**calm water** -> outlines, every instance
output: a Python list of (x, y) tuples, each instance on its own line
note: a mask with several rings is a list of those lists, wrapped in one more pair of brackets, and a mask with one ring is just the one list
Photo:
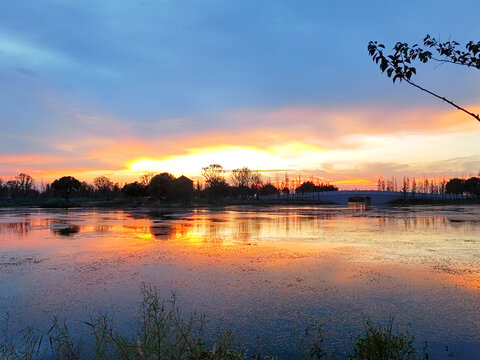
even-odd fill
[(12, 328), (20, 328), (29, 325), (46, 326), (54, 315), (68, 319), (74, 326), (99, 311), (108, 312), (118, 326), (129, 330), (140, 300), (139, 288), (143, 282), (154, 285), (165, 300), (174, 292), (182, 309), (195, 309), (206, 316), (207, 333), (213, 334), (220, 328), (233, 329), (239, 341), (255, 346), (260, 344), (286, 358), (292, 356), (291, 342), (310, 322), (320, 323), (325, 330), (329, 350), (340, 359), (350, 348), (351, 338), (362, 329), (362, 319), (369, 317), (376, 321), (386, 321), (392, 313), (398, 323), (415, 334), (419, 344), (428, 339), (431, 354), (444, 356), (443, 348), (447, 344), (458, 358), (480, 359), (480, 207), (450, 207), (360, 210), (337, 207), (233, 207), (218, 210), (200, 209), (167, 213), (153, 213), (148, 210), (117, 211), (91, 210), (50, 211), (34, 209), (0, 210), (0, 311), (9, 313)]

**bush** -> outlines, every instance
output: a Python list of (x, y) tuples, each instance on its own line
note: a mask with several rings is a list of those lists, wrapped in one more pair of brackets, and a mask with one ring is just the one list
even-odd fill
[[(107, 317), (101, 314), (83, 323), (88, 327), (91, 338), (83, 341), (72, 337), (65, 323), (55, 320), (49, 331), (45, 334), (30, 328), (23, 330), (12, 338), (5, 332), (0, 343), (0, 360), (14, 360), (27, 359), (31, 360), (50, 359), (96, 359), (100, 360), (113, 359), (133, 360), (152, 359), (172, 360), (177, 359), (199, 360), (203, 359), (210, 360), (242, 360), (248, 358), (245, 350), (234, 343), (233, 335), (227, 332), (217, 339), (212, 346), (208, 346), (202, 332), (202, 319), (194, 313), (184, 316), (180, 312), (173, 297), (167, 304), (160, 302), (156, 290), (149, 286), (144, 285), (141, 290), (143, 298), (138, 315), (139, 322), (134, 336), (130, 337), (123, 336), (112, 327)], [(267, 359), (258, 355), (251, 355), (255, 359)], [(87, 351), (83, 348), (84, 344), (90, 345)]]
[(374, 324), (371, 320), (366, 320), (364, 324), (364, 329), (365, 333), (361, 336), (358, 336), (354, 342), (354, 353), (348, 356), (348, 360), (376, 360), (380, 359), (387, 360), (408, 360), (416, 358), (416, 352), (413, 346), (414, 337), (406, 333), (395, 333), (393, 330), (393, 317), (390, 317), (388, 324), (384, 328), (383, 326)]
[(316, 185), (312, 182), (311, 181), (307, 181), (303, 183), (300, 186), (295, 189), (295, 193), (304, 193), (321, 192), (332, 191), (336, 191), (340, 190), (336, 186), (328, 184), (324, 184)]
[[(8, 315), (0, 340), (0, 360), (86, 359), (105, 360), (109, 359), (132, 360), (154, 359), (159, 360), (198, 360), (202, 359), (211, 360), (274, 360), (275, 357), (250, 352), (244, 347), (235, 342), (232, 332), (224, 332), (213, 341), (208, 341), (203, 332), (203, 318), (195, 313), (183, 314), (177, 306), (175, 296), (165, 303), (160, 301), (156, 290), (150, 286), (143, 285), (141, 291), (143, 298), (138, 313), (136, 326), (131, 336), (126, 336), (114, 329), (109, 319), (104, 315), (100, 314), (82, 323), (87, 329), (90, 337), (72, 336), (66, 324), (55, 319), (48, 332), (41, 332), (28, 327), (12, 336), (8, 333)], [(385, 327), (368, 320), (364, 322), (364, 333), (356, 338), (353, 345), (353, 354), (348, 356), (348, 360), (411, 360), (417, 358), (417, 353), (413, 347), (414, 337), (407, 332), (401, 333), (393, 329), (394, 322), (392, 316)], [(301, 334), (298, 355), (302, 355), (302, 359), (318, 360), (329, 358), (335, 348), (324, 342), (325, 334), (320, 324), (314, 323)], [(424, 360), (429, 359), (428, 354), (424, 353), (420, 358)], [(448, 359), (452, 356), (446, 346)], [(291, 345), (295, 347), (293, 340)]]

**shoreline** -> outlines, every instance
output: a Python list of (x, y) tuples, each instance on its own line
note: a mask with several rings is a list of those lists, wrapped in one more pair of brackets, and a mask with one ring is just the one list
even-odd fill
[[(42, 208), (46, 209), (51, 208), (67, 208), (71, 209), (78, 208), (107, 208), (111, 209), (142, 208), (159, 209), (157, 208), (174, 209), (209, 208), (233, 206), (285, 206), (291, 205), (298, 206), (313, 206), (317, 205), (332, 206), (346, 206), (337, 203), (326, 201), (268, 201), (248, 200), (244, 201), (236, 200), (222, 200), (214, 202), (178, 203), (155, 203), (147, 204), (144, 202), (140, 202), (120, 200), (71, 200), (68, 204), (64, 201), (59, 199), (16, 199), (0, 201), (0, 208), (10, 208), (27, 207)], [(432, 205), (434, 206), (449, 205), (480, 205), (480, 198), (456, 199), (438, 199), (404, 198), (391, 201), (386, 205), (380, 206), (394, 207)], [(370, 204), (367, 208), (379, 206)]]

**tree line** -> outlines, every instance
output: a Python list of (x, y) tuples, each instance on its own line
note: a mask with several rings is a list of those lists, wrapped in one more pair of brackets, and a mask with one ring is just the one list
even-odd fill
[[(0, 199), (49, 199), (59, 197), (68, 202), (73, 198), (84, 199), (111, 200), (121, 198), (133, 199), (150, 198), (154, 201), (167, 202), (191, 202), (194, 197), (211, 201), (224, 198), (244, 200), (266, 195), (288, 194), (292, 191), (287, 187), (278, 187), (269, 182), (264, 182), (259, 172), (245, 167), (233, 170), (228, 180), (224, 168), (218, 164), (212, 164), (202, 169), (203, 182), (197, 181), (196, 183), (184, 176), (177, 178), (167, 172), (157, 174), (149, 173), (141, 175), (138, 181), (127, 183), (122, 186), (105, 176), (99, 176), (94, 179), (92, 184), (79, 180), (72, 176), (63, 176), (48, 184), (37, 184), (32, 176), (22, 173), (7, 181), (0, 180)], [(301, 193), (327, 191), (335, 191), (339, 188), (327, 183), (315, 184), (311, 181), (305, 181), (292, 190), (296, 193)]]
[(452, 178), (448, 180), (444, 178), (427, 178), (419, 179), (414, 177), (411, 179), (405, 176), (400, 181), (396, 178), (386, 179), (380, 176), (377, 181), (377, 190), (382, 191), (400, 191), (404, 193), (409, 193), (413, 194), (420, 193), (443, 194), (468, 194), (474, 196), (480, 196), (480, 177), (471, 177), (466, 179), (456, 178)]
[[(206, 167), (202, 168), (202, 175), (205, 181), (203, 190), (197, 182), (197, 189), (204, 192), (207, 198), (212, 199), (222, 197), (227, 197), (240, 199), (253, 198), (260, 196), (284, 194), (289, 194), (290, 190), (287, 186), (280, 188), (269, 182), (264, 183), (261, 176), (258, 171), (254, 171), (246, 167), (232, 170), (231, 175), (231, 186), (227, 181), (225, 177), (225, 171), (221, 165), (217, 164), (213, 164)], [(294, 189), (294, 193), (301, 193), (325, 191), (334, 191), (339, 189), (331, 184), (323, 184), (317, 185), (310, 181), (306, 181)]]
[[(138, 181), (127, 183), (121, 186), (105, 176), (97, 176), (91, 184), (77, 179), (71, 176), (64, 176), (48, 184), (37, 184), (32, 176), (22, 173), (7, 181), (0, 180), (0, 199), (42, 199), (61, 198), (68, 202), (73, 198), (82, 199), (111, 200), (120, 198), (127, 199), (150, 199), (162, 202), (190, 202), (195, 198), (211, 202), (223, 198), (243, 200), (257, 198), (261, 196), (293, 193), (304, 193), (328, 191), (338, 191), (338, 187), (327, 183), (315, 183), (310, 180), (304, 182), (292, 189), (265, 182), (259, 172), (245, 167), (233, 170), (228, 178), (223, 167), (217, 163), (202, 168), (203, 182), (191, 180), (184, 176), (177, 178), (167, 172), (157, 174), (149, 173), (140, 176)], [(473, 196), (480, 196), (480, 177), (471, 177), (466, 179), (454, 178), (448, 180), (444, 178), (426, 178), (420, 179), (405, 177), (401, 179), (379, 177), (377, 183), (377, 191), (399, 191), (412, 194), (419, 193), (448, 194), (469, 194)]]
[(21, 199), (50, 198), (58, 196), (68, 199), (74, 195), (80, 198), (109, 199), (117, 197), (121, 192), (121, 188), (119, 184), (115, 183), (105, 176), (99, 176), (94, 179), (92, 185), (86, 182), (82, 182), (70, 176), (65, 176), (52, 182), (51, 184), (36, 183), (35, 179), (30, 175), (24, 173), (20, 173), (11, 180), (4, 181), (0, 177), (0, 199)]

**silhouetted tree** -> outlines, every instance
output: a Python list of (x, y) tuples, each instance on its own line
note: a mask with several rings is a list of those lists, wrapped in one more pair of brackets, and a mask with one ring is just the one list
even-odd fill
[(14, 198), (19, 195), (19, 191), (18, 184), (15, 180), (10, 180), (6, 182), (6, 185), (7, 191), (10, 196), (10, 197)]
[(212, 164), (207, 167), (202, 168), (202, 176), (204, 177), (206, 185), (205, 192), (209, 198), (209, 200), (225, 197), (229, 195), (230, 187), (226, 181), (224, 177), (224, 171), (222, 166), (218, 164)]
[(202, 175), (204, 178), (207, 185), (207, 186), (214, 182), (224, 179), (224, 170), (222, 166), (218, 164), (212, 164), (208, 166), (203, 168), (202, 169)]
[(167, 172), (156, 175), (152, 178), (148, 187), (149, 194), (153, 197), (164, 200), (172, 200), (176, 197), (176, 193), (174, 183), (175, 177)]
[(21, 173), (15, 177), (15, 179), (18, 188), (23, 197), (27, 196), (33, 189), (34, 185), (34, 179), (30, 175), (23, 173)]
[(417, 192), (417, 184), (415, 178), (413, 178), (412, 180), (411, 191), (413, 197)]
[(210, 200), (211, 200), (228, 197), (230, 193), (230, 187), (226, 181), (222, 178), (218, 179), (213, 180), (215, 181), (210, 182), (208, 186), (206, 187), (205, 191), (209, 199)]
[(3, 183), (3, 179), (1, 177), (0, 179), (0, 199), (3, 198), (4, 198), (6, 190)]
[(290, 194), (290, 189), (288, 187), (284, 187), (281, 192), (286, 195)]
[(254, 171), (256, 172), (252, 172), (251, 179), (251, 183), (250, 187), (252, 195), (253, 194), (258, 194), (258, 192), (263, 183), (262, 177), (258, 171)]
[(387, 187), (386, 184), (385, 179), (383, 177), (379, 177), (377, 183), (377, 190), (380, 191), (385, 191)]
[(93, 183), (98, 193), (99, 193), (105, 198), (110, 198), (110, 195), (114, 188), (114, 183), (107, 177), (102, 175), (95, 178), (94, 177)]
[(440, 184), (440, 187), (439, 191), (441, 194), (445, 194), (446, 192), (446, 182), (445, 178), (442, 178), (442, 180)]
[(368, 45), (368, 51), (373, 60), (379, 65), (381, 71), (395, 82), (396, 80), (403, 81), (437, 98), (446, 102), (459, 110), (463, 111), (480, 122), (480, 115), (467, 110), (452, 101), (425, 88), (412, 81), (412, 76), (416, 74), (416, 68), (412, 66), (413, 62), (418, 60), (422, 63), (426, 63), (432, 60), (441, 63), (448, 63), (480, 69), (480, 42), (476, 42), (471, 41), (466, 44), (464, 50), (459, 48), (459, 43), (455, 41), (440, 42), (428, 34), (422, 42), (427, 49), (423, 49), (417, 45), (409, 46), (407, 43), (397, 42), (393, 49), (393, 53), (389, 55), (384, 54), (385, 46), (375, 41), (370, 41)]
[(465, 191), (465, 180), (457, 178), (454, 178), (449, 180), (446, 184), (446, 193), (451, 194), (463, 194)]
[(404, 176), (403, 179), (402, 187), (402, 191), (405, 197), (409, 189), (409, 180), (408, 178)]
[(234, 187), (246, 187), (248, 188), (252, 180), (252, 172), (248, 167), (244, 167), (240, 169), (236, 169), (232, 170), (231, 179), (232, 177), (232, 182)]
[(122, 189), (122, 192), (125, 196), (130, 197), (137, 197), (146, 196), (148, 193), (147, 187), (137, 182), (133, 182), (135, 183), (130, 183), (125, 185)]
[(465, 191), (469, 193), (474, 196), (479, 196), (480, 194), (480, 179), (477, 177), (472, 177), (466, 180), (465, 181)]
[(203, 188), (203, 187), (200, 181), (198, 180), (195, 182), (194, 191), (198, 196), (200, 194)]
[(231, 178), (233, 183), (234, 189), (235, 194), (240, 196), (243, 198), (250, 194), (252, 195), (256, 193), (260, 187), (262, 182), (260, 174), (256, 170), (255, 172), (251, 170), (247, 167), (242, 167), (244, 168), (232, 170)]
[(295, 190), (296, 193), (309, 193), (314, 192), (316, 191), (316, 187), (314, 183), (310, 181), (307, 181), (303, 183), (298, 187)]
[(234, 189), (235, 195), (245, 198), (249, 194), (250, 190), (249, 187), (252, 181), (252, 171), (247, 167), (242, 167), (244, 168), (232, 170), (231, 178)]
[(149, 172), (140, 176), (140, 184), (144, 185), (142, 186), (147, 186), (149, 185), (151, 180), (155, 175), (155, 173), (151, 172)]
[(8, 192), (12, 198), (19, 197), (25, 197), (32, 194), (34, 191), (34, 180), (31, 176), (24, 173), (21, 173), (15, 177), (14, 180), (10, 180), (6, 182), (7, 193)]
[(95, 196), (95, 190), (94, 186), (84, 181), (80, 183), (82, 184), (81, 185), (80, 187), (76, 192), (76, 193), (78, 197), (87, 198), (91, 198)]
[(81, 185), (80, 181), (71, 176), (65, 176), (61, 178), (56, 180), (52, 184), (52, 188), (62, 197), (68, 202), (76, 190), (80, 189)]
[(298, 187), (295, 190), (296, 193), (306, 193), (317, 192), (334, 191), (338, 191), (338, 187), (334, 186), (335, 185), (325, 184), (315, 185), (312, 181), (307, 181), (303, 183)]
[(279, 189), (274, 186), (274, 185), (270, 183), (264, 185), (259, 188), (259, 194), (262, 195), (276, 195), (280, 193)]

